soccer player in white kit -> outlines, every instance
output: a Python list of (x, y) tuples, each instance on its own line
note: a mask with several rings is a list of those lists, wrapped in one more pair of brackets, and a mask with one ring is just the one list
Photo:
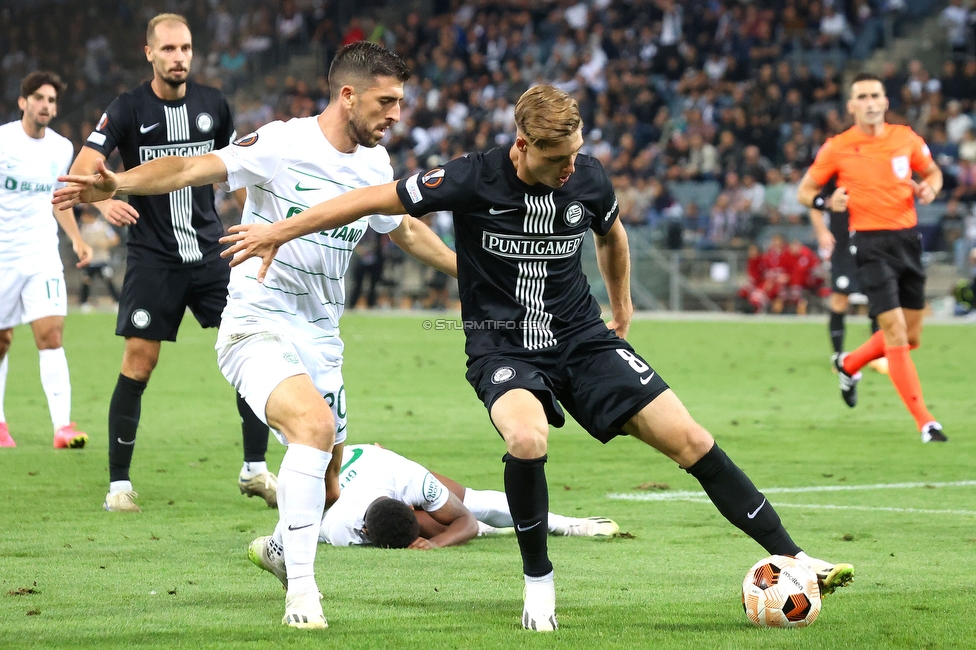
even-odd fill
[(57, 223), (61, 224), (79, 258), (78, 267), (88, 265), (93, 251), (82, 239), (72, 213), (55, 210), (52, 220), (50, 200), (59, 176), (68, 170), (74, 153), (71, 142), (47, 127), (56, 114), (58, 96), (64, 87), (57, 74), (37, 70), (23, 80), (18, 105), (23, 114), (22, 119), (0, 126), (0, 447), (16, 447), (7, 425), (3, 403), (8, 368), (7, 353), (12, 341), (14, 326), (30, 322), (39, 353), (41, 382), (46, 395), (53, 425), (55, 448), (82, 448), (89, 438), (70, 421), (71, 389), (67, 360), (62, 345), (64, 318), (67, 312), (67, 295), (58, 239)]
[[(338, 322), (344, 306), (344, 277), (353, 249), (368, 227), (389, 235), (396, 244), (421, 261), (456, 277), (456, 255), (420, 221), (408, 216), (372, 216), (334, 230), (315, 233), (292, 243), (262, 283), (255, 277), (261, 261), (241, 265), (232, 272), (216, 346), (220, 370), (287, 446), (278, 477), (279, 522), (275, 534), (282, 542), (288, 585), (283, 623), (298, 628), (327, 628), (314, 575), (314, 560), (324, 506), (339, 498), (338, 476), (346, 432), (347, 403), (341, 375), (342, 349)], [(268, 223), (287, 219), (310, 206), (353, 189), (391, 181), (394, 174), (385, 148), (376, 146), (400, 115), (399, 104), (409, 72), (399, 57), (373, 43), (357, 42), (338, 51), (329, 71), (332, 102), (320, 116), (270, 123), (219, 151), (199, 157), (162, 157), (115, 176), (99, 163), (99, 176), (66, 176), (61, 179), (75, 184), (55, 193), (55, 201), (65, 206), (100, 201), (117, 194), (162, 194), (187, 186), (220, 183), (228, 190), (248, 188), (243, 218), (245, 223)]]
[[(334, 546), (374, 545), (386, 548), (407, 548), (425, 550), (462, 544), (477, 536), (514, 534), (514, 523), (504, 491), (476, 490), (464, 486), (449, 478), (431, 471), (419, 463), (377, 445), (352, 445), (344, 447), (339, 479), (342, 498), (325, 513), (319, 532), (319, 541)], [(616, 523), (604, 517), (575, 518), (548, 513), (548, 531), (553, 536), (610, 537), (620, 531)], [(256, 565), (279, 576), (284, 576), (284, 567), (277, 549), (279, 542), (272, 537), (259, 537), (249, 547), (249, 557)], [(373, 510), (386, 499), (405, 505), (404, 509), (391, 508), (384, 521)], [(463, 521), (469, 513), (474, 520)], [(384, 531), (377, 530), (382, 523)]]

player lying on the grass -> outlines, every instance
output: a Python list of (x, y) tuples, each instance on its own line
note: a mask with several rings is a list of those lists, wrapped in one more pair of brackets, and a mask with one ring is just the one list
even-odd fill
[[(236, 226), (224, 241), (233, 244), (224, 255), (236, 255), (232, 265), (244, 263), (258, 281), (276, 272), (278, 248), (300, 236), (351, 223), (369, 214), (422, 214), (443, 210), (454, 213), (460, 295), (465, 329), (469, 379), (506, 445), (504, 482), (522, 557), (525, 586), (522, 624), (527, 630), (556, 630), (554, 573), (547, 549), (548, 489), (545, 474), (549, 426), (561, 427), (565, 421), (564, 407), (594, 438), (605, 443), (619, 435), (631, 435), (668, 456), (698, 480), (721, 514), (772, 554), (797, 556), (815, 567), (826, 594), (852, 580), (853, 567), (810, 558), (790, 537), (774, 508), (691, 415), (663, 380), (625, 340), (633, 314), (629, 281), (630, 258), (626, 232), (619, 220), (613, 187), (599, 160), (580, 154), (583, 127), (577, 102), (558, 88), (542, 85), (526, 91), (515, 106), (517, 133), (512, 146), (469, 155), (397, 182), (357, 189), (270, 225), (253, 223)], [(606, 324), (581, 267), (581, 244), (589, 229), (595, 232), (597, 261), (609, 293), (613, 319)], [(113, 178), (69, 178), (79, 184), (61, 195), (86, 195), (116, 189)], [(244, 260), (262, 257), (260, 266)]]
[[(340, 473), (341, 498), (326, 512), (319, 530), (319, 541), (335, 546), (370, 545), (387, 548), (407, 548), (425, 550), (463, 544), (477, 536), (514, 533), (514, 522), (504, 493), (492, 490), (472, 490), (445, 476), (430, 471), (416, 462), (376, 445), (355, 445), (344, 448)], [(620, 530), (616, 523), (604, 517), (574, 518), (548, 512), (548, 532), (553, 536), (570, 536), (610, 537)], [(286, 579), (280, 535), (258, 537), (250, 545), (247, 556), (258, 566), (276, 575), (285, 585)]]
[[(286, 447), (278, 478), (278, 532), (284, 537), (288, 582), (283, 623), (296, 628), (327, 628), (314, 568), (319, 524), (327, 502), (339, 498), (338, 474), (347, 428), (348, 405), (342, 376), (343, 346), (338, 324), (345, 305), (344, 276), (355, 248), (368, 228), (387, 235), (405, 252), (449, 275), (456, 276), (456, 255), (424, 223), (401, 213), (393, 216), (375, 215), (347, 227), (316, 233), (288, 245), (264, 283), (255, 278), (260, 262), (233, 266), (215, 348), (221, 372)], [(337, 51), (329, 70), (330, 103), (319, 116), (272, 122), (215, 152), (186, 158), (171, 156), (155, 159), (115, 176), (99, 163), (99, 176), (65, 178), (87, 189), (99, 177), (102, 191), (54, 193), (57, 203), (98, 202), (119, 193), (158, 194), (184, 187), (221, 183), (228, 191), (247, 187), (243, 222), (286, 220), (313, 204), (358, 187), (388, 182), (394, 177), (389, 155), (379, 142), (400, 117), (400, 105), (409, 71), (398, 56), (369, 41), (355, 42)]]

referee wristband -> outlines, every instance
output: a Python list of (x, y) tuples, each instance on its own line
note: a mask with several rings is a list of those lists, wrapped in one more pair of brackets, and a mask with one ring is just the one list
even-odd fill
[(822, 211), (826, 210), (826, 199), (822, 196), (818, 195), (813, 199), (812, 206), (815, 209)]

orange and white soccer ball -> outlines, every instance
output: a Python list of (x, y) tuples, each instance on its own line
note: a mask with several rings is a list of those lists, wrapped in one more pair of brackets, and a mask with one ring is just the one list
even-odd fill
[(744, 579), (742, 593), (743, 607), (747, 617), (758, 627), (804, 627), (812, 624), (819, 615), (822, 605), (819, 583), (815, 571), (801, 560), (785, 556), (770, 556), (756, 563), (749, 571)]

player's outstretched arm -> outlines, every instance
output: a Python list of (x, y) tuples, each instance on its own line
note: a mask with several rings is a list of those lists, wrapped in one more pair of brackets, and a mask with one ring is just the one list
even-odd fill
[(418, 538), (408, 548), (419, 550), (427, 550), (464, 544), (477, 536), (478, 530), (477, 520), (456, 495), (451, 493), (446, 504), (437, 510), (428, 512), (431, 518), (447, 527), (442, 533), (428, 539)]
[(448, 248), (438, 236), (423, 222), (409, 215), (405, 215), (399, 227), (389, 233), (391, 240), (400, 248), (423, 263), (455, 278), (457, 277), (457, 258), (455, 252)]
[(605, 236), (595, 235), (597, 263), (607, 289), (610, 302), (612, 319), (607, 325), (621, 338), (626, 338), (633, 315), (633, 308), (630, 289), (630, 261), (628, 241), (625, 229), (618, 218)]
[(54, 192), (54, 202), (64, 209), (80, 203), (92, 203), (110, 198), (116, 195), (151, 195), (166, 194), (185, 187), (207, 185), (227, 181), (227, 170), (222, 160), (214, 154), (206, 154), (202, 156), (187, 157), (169, 156), (145, 163), (119, 174), (114, 174), (105, 168), (104, 160), (97, 161), (96, 174), (90, 176), (70, 175), (59, 177), (58, 181), (70, 184)]
[(391, 215), (404, 214), (406, 210), (396, 193), (396, 182), (387, 184), (356, 189), (330, 200), (316, 205), (291, 218), (269, 224), (240, 224), (229, 228), (230, 234), (220, 239), (220, 243), (233, 244), (220, 255), (224, 257), (233, 257), (230, 265), (235, 266), (252, 257), (261, 257), (263, 262), (256, 277), (261, 283), (278, 249), (285, 243), (304, 235), (323, 230), (329, 230), (348, 224), (365, 216), (374, 214)]
[[(138, 211), (124, 200), (109, 199), (92, 203), (110, 224), (121, 227), (135, 224), (139, 217)], [(70, 167), (69, 175), (93, 175), (97, 172), (98, 162), (105, 160), (105, 155), (99, 151), (86, 146), (84, 146)], [(71, 206), (67, 203), (58, 207), (59, 210), (65, 210)]]

